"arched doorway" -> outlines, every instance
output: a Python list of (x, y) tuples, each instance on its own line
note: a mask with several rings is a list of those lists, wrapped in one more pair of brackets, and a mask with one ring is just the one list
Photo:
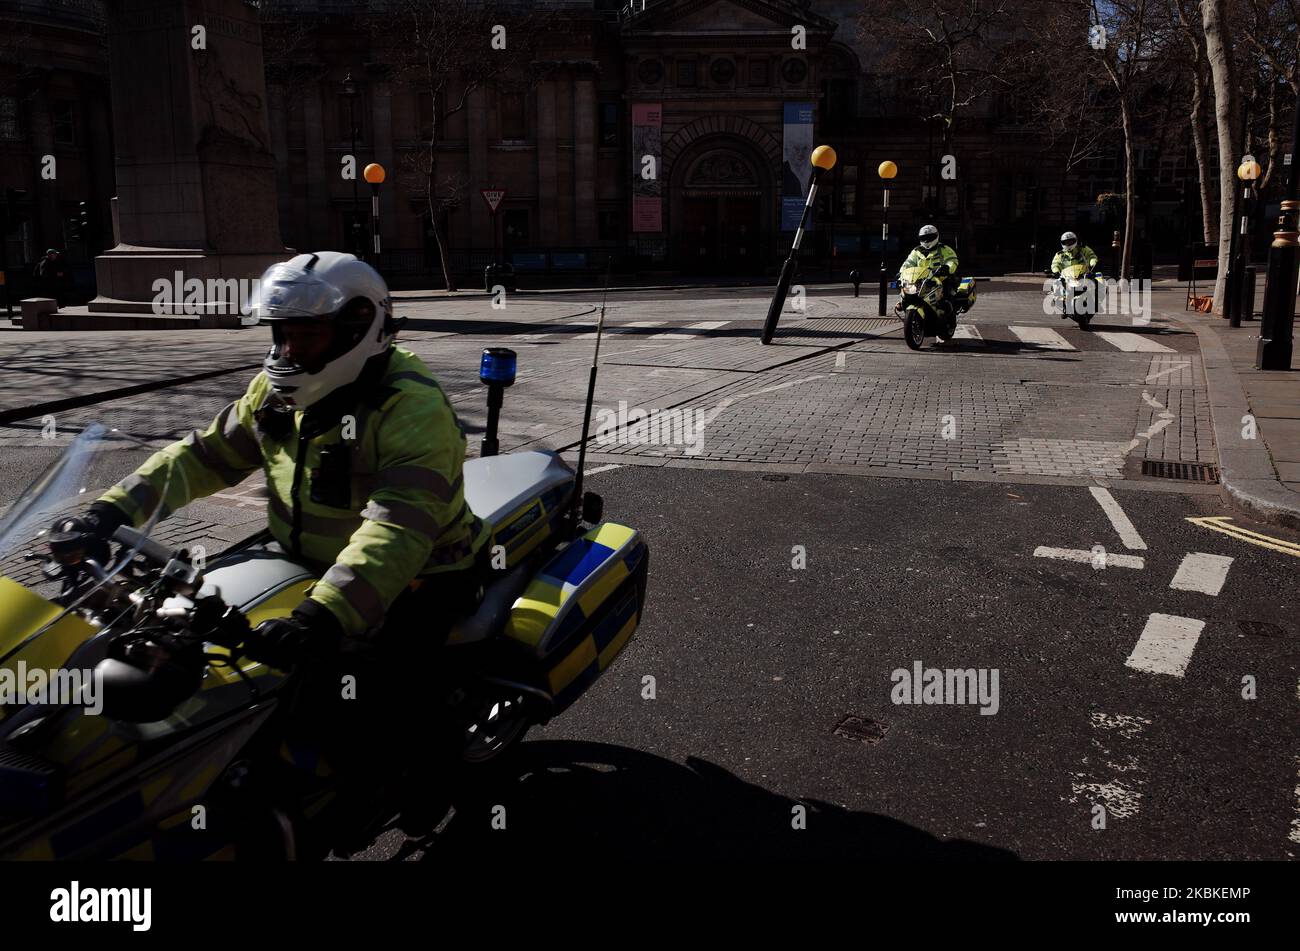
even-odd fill
[(762, 172), (763, 166), (747, 153), (749, 149), (726, 136), (700, 143), (675, 162), (672, 193), (675, 198), (672, 217), (677, 268), (685, 273), (744, 274), (760, 271), (763, 265), (764, 236), (769, 230), (771, 176)]

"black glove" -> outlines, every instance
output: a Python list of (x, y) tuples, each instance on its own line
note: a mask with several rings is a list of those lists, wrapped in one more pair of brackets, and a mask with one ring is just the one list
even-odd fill
[(949, 266), (945, 264), (939, 264), (935, 270), (935, 275), (942, 278), (947, 276), (950, 272)]
[(75, 564), (88, 557), (102, 567), (106, 567), (110, 559), (109, 541), (117, 528), (131, 523), (131, 519), (111, 503), (97, 502), (92, 504), (85, 514), (77, 517), (60, 516), (51, 527), (48, 544), (56, 559), (65, 564)]
[(243, 654), (278, 670), (288, 671), (301, 660), (308, 658), (325, 659), (338, 654), (343, 636), (342, 626), (330, 610), (307, 598), (288, 618), (276, 618), (260, 623), (245, 642)]

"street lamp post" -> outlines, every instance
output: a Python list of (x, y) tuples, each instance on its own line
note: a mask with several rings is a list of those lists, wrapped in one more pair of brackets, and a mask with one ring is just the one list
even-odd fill
[(355, 119), (355, 100), (359, 93), (358, 86), (349, 70), (343, 82), (342, 94), (348, 99), (350, 135), (350, 153), (353, 165), (352, 186), (352, 215), (348, 238), (353, 254), (360, 250), (360, 243), (357, 239), (360, 228), (360, 213), (358, 183), (355, 168), (357, 157), (357, 129)]
[[(1243, 184), (1241, 212), (1239, 226), (1233, 233), (1230, 251), (1231, 262), (1225, 289), (1226, 295), (1225, 304), (1231, 327), (1241, 327), (1241, 313), (1245, 295), (1245, 265), (1249, 260), (1249, 220), (1254, 181), (1259, 177), (1260, 165), (1248, 156), (1237, 168), (1237, 176)], [(1241, 260), (1243, 254), (1246, 260)]]
[(363, 173), (365, 180), (372, 185), (371, 209), (372, 213), (372, 230), (373, 242), (371, 252), (373, 256), (372, 265), (378, 270), (381, 248), (381, 242), (379, 220), (379, 188), (386, 176), (384, 167), (377, 163), (371, 163), (366, 166)]
[(1291, 152), (1292, 158), (1286, 198), (1282, 203), (1282, 212), (1275, 238), (1270, 250), (1261, 333), (1257, 349), (1256, 368), (1264, 370), (1290, 370), (1292, 361), (1293, 328), (1297, 290), (1297, 265), (1300, 258), (1300, 104), (1294, 109), (1295, 115)]
[(1242, 221), (1234, 236), (1238, 241), (1238, 255), (1230, 273), (1236, 273), (1236, 283), (1229, 308), (1230, 325), (1236, 327), (1242, 326), (1242, 309), (1245, 304), (1245, 269), (1251, 260), (1251, 208), (1252, 200), (1255, 195), (1255, 181), (1260, 175), (1260, 164), (1248, 155), (1246, 160), (1236, 167), (1236, 175), (1245, 185), (1242, 195)]
[(797, 230), (794, 237), (789, 255), (783, 265), (775, 292), (769, 308), (762, 334), (761, 341), (765, 346), (770, 343), (776, 329), (793, 276), (797, 261), (797, 255), (801, 244), (808, 215), (816, 196), (819, 178), (822, 172), (832, 169), (836, 161), (836, 153), (829, 145), (817, 146), (811, 154), (810, 161), (813, 167), (813, 175), (809, 191)]
[(890, 184), (897, 174), (898, 168), (894, 162), (887, 160), (878, 165), (878, 174), (883, 183), (882, 245), (879, 278), (878, 307), (878, 315), (882, 317), (886, 315), (887, 291), (888, 282), (887, 269), (888, 229), (888, 219)]

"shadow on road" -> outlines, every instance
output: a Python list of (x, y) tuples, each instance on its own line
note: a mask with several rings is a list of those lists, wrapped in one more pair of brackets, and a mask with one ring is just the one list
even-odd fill
[[(718, 766), (691, 756), (684, 765), (632, 749), (600, 743), (561, 741), (525, 742), (505, 781), (459, 809), (425, 852), (425, 858), (442, 861), (460, 854), (479, 861), (487, 855), (554, 857), (562, 853), (589, 858), (728, 859), (824, 859), (966, 861), (1006, 861), (1018, 858), (1011, 851), (964, 840), (942, 841), (914, 827), (882, 815), (853, 811), (815, 800), (793, 800), (744, 781)], [(806, 806), (806, 830), (792, 829), (795, 805)], [(493, 811), (504, 806), (505, 830), (492, 829)]]

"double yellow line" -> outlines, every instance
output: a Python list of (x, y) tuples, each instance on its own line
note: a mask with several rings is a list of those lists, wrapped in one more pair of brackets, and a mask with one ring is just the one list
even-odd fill
[(1222, 533), (1236, 539), (1300, 558), (1300, 544), (1257, 533), (1235, 525), (1227, 524), (1233, 522), (1231, 517), (1219, 516), (1221, 517), (1203, 517), (1187, 518), (1186, 520), (1201, 527)]

